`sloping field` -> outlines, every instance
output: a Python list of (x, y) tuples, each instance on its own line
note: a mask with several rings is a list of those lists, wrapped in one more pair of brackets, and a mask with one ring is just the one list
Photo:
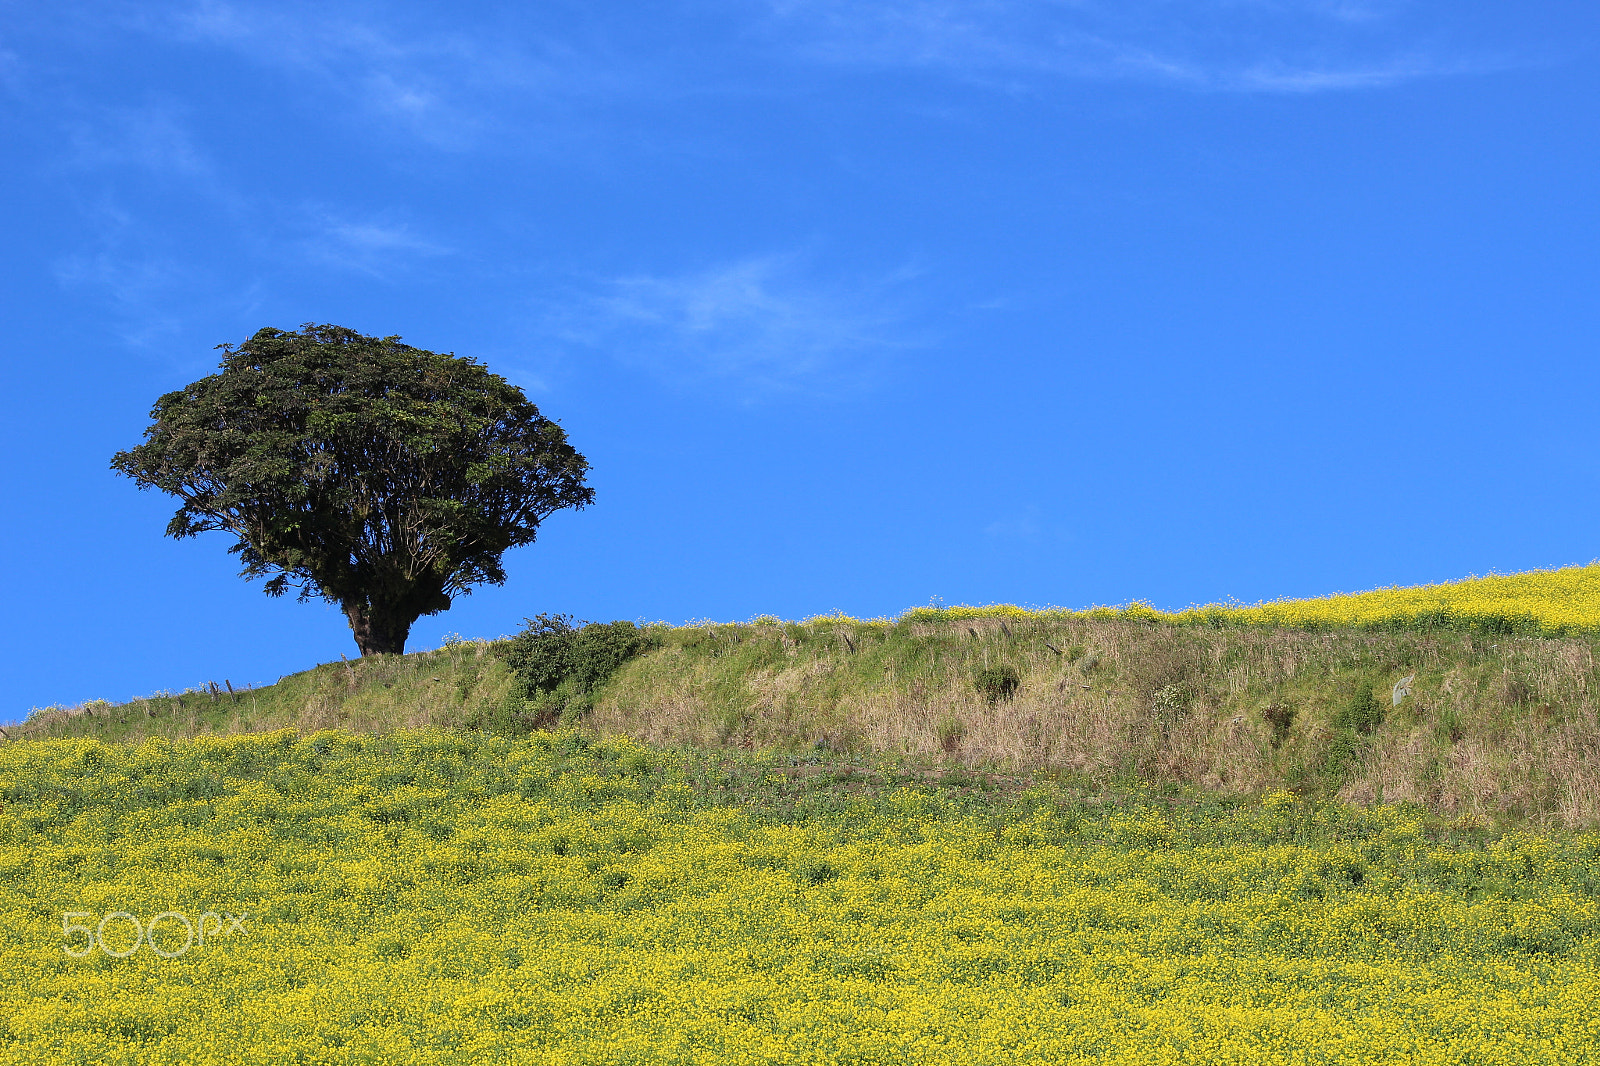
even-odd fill
[(1285, 600), (1253, 605), (1227, 605), (1195, 608), (1165, 616), (1176, 622), (1227, 623), (1321, 629), (1342, 627), (1429, 630), (1460, 628), (1488, 634), (1522, 634), (1552, 636), (1600, 633), (1600, 564), (1475, 578), (1434, 585), (1381, 589), (1309, 599)]
[[(1461, 630), (1371, 632), (1351, 628), (1314, 632), (1253, 626), (1181, 626), (1145, 619), (1045, 615), (908, 621), (876, 626), (834, 620), (801, 626), (728, 626), (673, 633), (657, 651), (628, 663), (604, 689), (583, 721), (604, 734), (627, 734), (654, 744), (865, 752), (918, 760), (1074, 775), (1098, 785), (1124, 780), (1182, 783), (1220, 791), (1259, 794), (1279, 787), (1366, 803), (1404, 800), (1453, 817), (1528, 820), (1541, 825), (1600, 825), (1600, 685), (1592, 639), (1489, 636)], [(995, 676), (1015, 678), (1015, 687), (1000, 694), (984, 685)]]
[(26, 741), (0, 747), (0, 1063), (162, 1066), (183, 1063), (730, 1063), (1122, 1063), (1579, 1064), (1600, 1061), (1600, 843), (1592, 834), (1533, 836), (1448, 827), (1396, 808), (1312, 807), (1282, 792), (1256, 800), (1115, 797), (1020, 780), (955, 774), (935, 785), (876, 766), (791, 757), (661, 751), (569, 733), (510, 738), (427, 732), (374, 736), (282, 732), (177, 742)]
[(38, 712), (22, 735), (139, 740), (274, 729), (386, 731), (432, 727), (518, 734), (557, 722), (668, 747), (827, 753), (1070, 777), (1096, 788), (1144, 781), (1256, 796), (1279, 788), (1361, 803), (1408, 802), (1452, 819), (1567, 827), (1600, 826), (1600, 683), (1592, 628), (1600, 569), (1592, 566), (1316, 600), (1161, 614), (1144, 608), (1029, 611), (1009, 606), (912, 610), (895, 621), (825, 616), (794, 624), (763, 618), (741, 625), (647, 626), (650, 648), (592, 691), (567, 687), (530, 702), (495, 642), (468, 642), (414, 655), (325, 664), (252, 691), (220, 682), (206, 690)]
[(1338, 628), (1431, 631), (1459, 629), (1483, 633), (1556, 636), (1600, 633), (1600, 564), (1465, 579), (1432, 585), (1387, 588), (1304, 599), (1289, 599), (1253, 604), (1213, 604), (1169, 612), (1138, 603), (1121, 607), (1099, 607), (1076, 611), (1053, 608), (1028, 609), (1005, 605), (984, 607), (914, 608), (902, 615), (900, 621), (982, 618), (1025, 618), (1040, 617), (1135, 618), (1189, 625), (1240, 625), (1322, 630)]

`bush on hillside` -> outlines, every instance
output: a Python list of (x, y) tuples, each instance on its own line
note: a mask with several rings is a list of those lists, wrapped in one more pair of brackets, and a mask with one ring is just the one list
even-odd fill
[(628, 659), (654, 646), (652, 638), (629, 621), (575, 625), (571, 616), (542, 614), (526, 620), (526, 629), (511, 640), (502, 655), (519, 682), (521, 697), (529, 702), (535, 718), (556, 718), (569, 723), (592, 704), (593, 695)]
[(1362, 684), (1350, 693), (1343, 704), (1337, 709), (1333, 717), (1332, 726), (1335, 730), (1347, 730), (1366, 735), (1372, 734), (1382, 723), (1384, 718), (1384, 709), (1369, 685)]
[(1362, 681), (1355, 686), (1336, 709), (1330, 722), (1331, 731), (1325, 761), (1325, 772), (1335, 781), (1343, 782), (1356, 770), (1370, 748), (1370, 736), (1384, 721), (1384, 708), (1375, 695), (1370, 682)]
[(1016, 670), (1008, 665), (985, 667), (975, 672), (973, 679), (974, 686), (987, 702), (992, 704), (1011, 699), (1020, 685), (1020, 678)]

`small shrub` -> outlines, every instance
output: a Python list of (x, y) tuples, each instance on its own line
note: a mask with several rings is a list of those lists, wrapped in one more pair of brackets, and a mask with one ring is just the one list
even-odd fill
[(1261, 716), (1273, 729), (1272, 744), (1274, 748), (1281, 746), (1287, 739), (1297, 714), (1295, 708), (1286, 705), (1272, 704), (1262, 709)]
[(1384, 705), (1377, 699), (1370, 684), (1361, 682), (1346, 697), (1343, 703), (1338, 706), (1330, 722), (1331, 735), (1325, 757), (1324, 771), (1333, 781), (1342, 782), (1354, 771), (1364, 756), (1370, 743), (1367, 738), (1383, 723)]
[(571, 616), (541, 614), (534, 618), (525, 619), (526, 629), (511, 640), (503, 654), (506, 661), (528, 692), (553, 690), (570, 671), (574, 629)]
[(1359, 762), (1366, 749), (1366, 740), (1352, 729), (1339, 728), (1334, 730), (1328, 744), (1323, 767), (1324, 772), (1333, 782), (1341, 783), (1345, 781)]
[(1012, 698), (1020, 684), (1020, 678), (1015, 668), (1008, 665), (983, 667), (974, 674), (973, 681), (975, 687), (990, 705)]
[(1331, 725), (1335, 731), (1347, 730), (1364, 735), (1370, 735), (1383, 723), (1384, 709), (1381, 703), (1375, 696), (1370, 685), (1363, 684), (1356, 688), (1334, 714)]

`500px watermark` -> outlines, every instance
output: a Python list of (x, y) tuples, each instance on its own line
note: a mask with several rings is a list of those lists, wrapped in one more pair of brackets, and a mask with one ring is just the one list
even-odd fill
[[(229, 935), (243, 931), (248, 914), (235, 915), (210, 911), (203, 912), (195, 922), (182, 913), (169, 911), (157, 914), (142, 923), (137, 916), (129, 912), (117, 911), (101, 916), (97, 925), (75, 924), (73, 919), (97, 917), (93, 912), (64, 912), (63, 917), (63, 933), (69, 940), (81, 935), (85, 939), (80, 951), (70, 943), (63, 945), (65, 954), (73, 958), (85, 958), (98, 949), (111, 957), (124, 958), (133, 954), (142, 946), (148, 946), (153, 953), (164, 958), (174, 958), (184, 954), (196, 945), (204, 946), (207, 936)], [(124, 926), (131, 926), (132, 941), (124, 948), (125, 937), (118, 935)], [(106, 935), (108, 924), (113, 924), (112, 942), (119, 946), (115, 949), (108, 944)], [(158, 942), (157, 932), (158, 923), (166, 926)], [(177, 935), (180, 927), (185, 935), (180, 945)]]

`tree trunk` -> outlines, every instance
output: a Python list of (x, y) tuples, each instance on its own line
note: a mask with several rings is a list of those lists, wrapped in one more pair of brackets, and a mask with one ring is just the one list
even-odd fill
[(416, 616), (390, 610), (384, 610), (366, 602), (349, 602), (342, 605), (362, 657), (378, 654), (403, 654), (410, 627)]

